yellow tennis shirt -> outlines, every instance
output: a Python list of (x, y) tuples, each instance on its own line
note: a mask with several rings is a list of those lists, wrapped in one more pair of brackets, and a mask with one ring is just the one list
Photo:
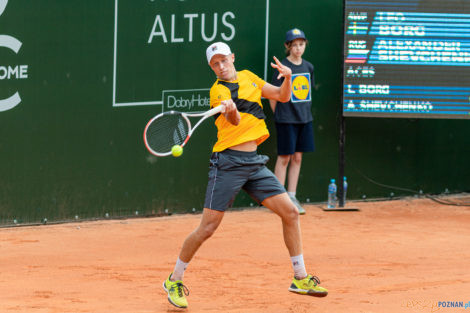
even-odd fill
[(236, 145), (250, 141), (255, 140), (258, 145), (265, 141), (269, 136), (269, 132), (264, 121), (265, 117), (261, 101), (262, 89), (266, 82), (248, 70), (237, 72), (237, 80), (233, 81), (229, 81), (217, 80), (210, 89), (210, 104), (211, 108), (220, 105), (221, 101), (232, 99), (236, 105), (241, 117), (240, 123), (236, 126), (227, 121), (223, 114), (216, 115), (215, 124), (218, 130), (218, 139), (213, 148), (213, 152), (219, 152)]

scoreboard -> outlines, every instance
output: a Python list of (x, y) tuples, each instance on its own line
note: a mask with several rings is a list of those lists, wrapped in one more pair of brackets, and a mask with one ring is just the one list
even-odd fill
[(422, 118), (449, 118), (470, 119), (470, 1), (454, 0), (380, 0), (376, 1), (366, 0), (345, 0), (343, 116)]

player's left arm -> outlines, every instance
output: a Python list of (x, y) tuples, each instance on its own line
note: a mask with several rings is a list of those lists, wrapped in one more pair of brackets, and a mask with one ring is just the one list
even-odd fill
[(262, 91), (262, 96), (265, 98), (282, 102), (287, 102), (290, 100), (291, 92), (292, 76), (292, 72), (290, 68), (284, 65), (275, 57), (273, 56), (275, 63), (271, 62), (271, 66), (279, 71), (278, 79), (284, 76), (284, 80), (280, 87), (275, 86), (271, 84), (267, 83), (263, 86)]

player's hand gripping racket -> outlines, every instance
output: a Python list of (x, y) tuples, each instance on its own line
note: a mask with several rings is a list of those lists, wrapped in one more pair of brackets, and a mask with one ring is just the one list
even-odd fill
[[(212, 109), (202, 113), (185, 113), (174, 111), (170, 111), (162, 113), (152, 118), (147, 124), (144, 131), (144, 143), (149, 152), (156, 156), (168, 156), (172, 154), (171, 150), (173, 146), (178, 145), (182, 147), (186, 144), (197, 127), (207, 118), (221, 112), (224, 106), (220, 105)], [(202, 117), (192, 128), (189, 117)]]

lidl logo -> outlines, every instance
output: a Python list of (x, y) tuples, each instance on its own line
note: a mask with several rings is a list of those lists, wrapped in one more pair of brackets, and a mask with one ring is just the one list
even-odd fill
[(295, 103), (296, 102), (310, 101), (311, 99), (311, 86), (310, 73), (301, 73), (299, 74), (293, 74), (292, 77), (292, 93), (291, 102)]

